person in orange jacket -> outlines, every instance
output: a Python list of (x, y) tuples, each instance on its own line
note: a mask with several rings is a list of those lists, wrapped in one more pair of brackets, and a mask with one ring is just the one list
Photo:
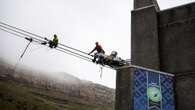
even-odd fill
[(97, 57), (99, 57), (95, 54), (100, 53), (105, 54), (105, 52), (102, 47), (97, 41), (95, 44), (96, 45), (94, 49), (87, 55), (89, 55), (95, 51), (97, 51), (97, 53), (95, 53), (94, 58), (92, 61), (95, 62)]

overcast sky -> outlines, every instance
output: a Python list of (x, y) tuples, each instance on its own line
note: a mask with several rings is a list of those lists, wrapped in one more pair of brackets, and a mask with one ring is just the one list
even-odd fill
[[(130, 59), (130, 34), (131, 36), (130, 27), (130, 13), (133, 7), (133, 0), (0, 0), (0, 21), (4, 22), (31, 32), (45, 37), (52, 38), (53, 34), (57, 34), (61, 43), (81, 50), (86, 52), (90, 52), (94, 47), (96, 41), (100, 42), (107, 54), (109, 54), (113, 50), (117, 51), (119, 56), (124, 59)], [(100, 69), (98, 65), (94, 64), (54, 50), (38, 45), (32, 44), (29, 49), (20, 63), (20, 65), (25, 65), (35, 69), (47, 71), (53, 74), (57, 74), (59, 72), (65, 72), (86, 80), (88, 80), (105, 85), (110, 87), (115, 88), (115, 71), (110, 69), (104, 68), (103, 71), (103, 77), (101, 78), (99, 77), (100, 73)], [(17, 38), (14, 36), (4, 32), (0, 31), (1, 40), (0, 41), (0, 57), (6, 60), (10, 61), (15, 64), (28, 42), (23, 39)], [(160, 8), (164, 9), (192, 2), (194, 2), (195, 0), (158, 0)]]

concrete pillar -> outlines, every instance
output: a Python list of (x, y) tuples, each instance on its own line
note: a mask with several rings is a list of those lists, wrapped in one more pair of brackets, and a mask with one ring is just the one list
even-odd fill
[[(131, 18), (132, 16), (131, 23), (131, 45), (132, 56), (131, 57), (133, 66), (134, 65), (136, 65), (145, 67), (157, 70), (161, 69), (160, 68), (159, 63), (159, 47), (158, 30), (158, 26), (157, 22), (158, 22), (157, 16), (157, 12), (154, 5), (153, 5), (146, 7), (137, 9), (132, 11)], [(146, 0), (142, 0), (144, 1)]]
[(134, 0), (134, 9), (137, 9), (142, 8), (147, 6), (154, 5), (157, 11), (160, 11), (160, 9), (156, 0)]
[(179, 110), (194, 110), (195, 106), (195, 79), (195, 72), (189, 73), (185, 72), (187, 73), (184, 73), (184, 75), (176, 75), (175, 89), (176, 99), (176, 109)]
[(131, 106), (134, 104), (130, 104), (132, 100), (130, 99), (132, 98), (131, 91), (132, 90), (131, 87), (131, 68), (129, 67), (125, 68), (122, 68), (117, 70), (116, 83), (115, 104), (115, 110), (131, 110)]

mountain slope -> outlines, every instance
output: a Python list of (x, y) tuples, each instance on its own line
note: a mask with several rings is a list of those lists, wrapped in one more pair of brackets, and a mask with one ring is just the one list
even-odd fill
[(0, 106), (1, 110), (60, 110), (60, 108), (53, 103), (49, 101), (45, 101), (44, 99), (37, 97), (30, 93), (30, 90), (29, 92), (28, 88), (21, 87), (15, 84), (11, 83), (4, 82), (0, 82)]
[(59, 78), (41, 73), (37, 73), (33, 71), (25, 70), (13, 71), (12, 67), (4, 62), (1, 61), (0, 66), (0, 106), (1, 110), (110, 110), (113, 108), (114, 100), (114, 89), (109, 88), (101, 85), (92, 83), (93, 82), (85, 81), (81, 80), (71, 75), (63, 73), (59, 73), (64, 75), (64, 78), (59, 79)]

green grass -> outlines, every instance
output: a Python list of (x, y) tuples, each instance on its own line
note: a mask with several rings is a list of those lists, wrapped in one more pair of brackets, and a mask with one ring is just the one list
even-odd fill
[(45, 90), (38, 89), (30, 87), (23, 86), (16, 84), (12, 82), (4, 82), (0, 80), (0, 109), (3, 110), (111, 110), (111, 108), (107, 107), (102, 107), (84, 103), (74, 100), (70, 98), (63, 98), (62, 95), (57, 96), (59, 95), (57, 94), (55, 95), (51, 94)]
[(1, 110), (62, 110), (50, 101), (46, 101), (35, 96), (31, 94), (30, 93), (27, 88), (21, 87), (17, 85), (3, 82), (0, 82), (0, 106)]

